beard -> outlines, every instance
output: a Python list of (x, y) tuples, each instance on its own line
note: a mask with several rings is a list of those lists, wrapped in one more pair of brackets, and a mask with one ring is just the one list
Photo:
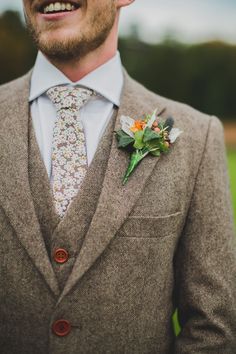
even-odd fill
[(115, 22), (116, 12), (113, 2), (111, 2), (109, 8), (96, 8), (86, 21), (86, 24), (77, 33), (75, 27), (75, 31), (72, 36), (67, 36), (63, 39), (56, 39), (54, 38), (50, 40), (50, 32), (55, 31), (57, 24), (47, 24), (44, 29), (38, 29), (36, 24), (34, 24), (30, 17), (25, 14), (25, 19), (28, 31), (37, 47), (43, 54), (53, 61), (58, 62), (62, 62), (74, 60), (78, 60), (86, 56), (90, 52), (98, 48), (104, 43), (110, 32)]

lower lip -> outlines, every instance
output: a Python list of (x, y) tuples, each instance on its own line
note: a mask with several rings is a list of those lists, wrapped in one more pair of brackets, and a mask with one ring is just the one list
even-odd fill
[(45, 20), (51, 21), (54, 20), (59, 20), (72, 15), (76, 13), (79, 9), (76, 10), (64, 12), (61, 12), (49, 14), (46, 14), (40, 13), (40, 17), (44, 19)]

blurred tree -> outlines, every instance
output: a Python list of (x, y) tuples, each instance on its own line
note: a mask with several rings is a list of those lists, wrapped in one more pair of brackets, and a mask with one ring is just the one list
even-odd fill
[(189, 45), (185, 45), (169, 39), (157, 45), (151, 45), (141, 42), (137, 39), (131, 38), (122, 38), (119, 45), (123, 63), (131, 75), (150, 89), (160, 94), (176, 100), (188, 103), (198, 109), (210, 114), (216, 114), (222, 118), (233, 119), (236, 117), (236, 103), (234, 89), (236, 82), (236, 68), (235, 64), (236, 56), (236, 46), (230, 45), (220, 42), (213, 42), (201, 44)]
[(35, 57), (36, 51), (32, 44), (32, 43), (26, 32), (25, 28), (22, 22), (18, 13), (11, 11), (7, 11), (0, 16), (0, 65), (1, 69), (0, 74), (0, 83), (4, 83), (17, 77), (28, 71), (30, 67), (32, 67)]

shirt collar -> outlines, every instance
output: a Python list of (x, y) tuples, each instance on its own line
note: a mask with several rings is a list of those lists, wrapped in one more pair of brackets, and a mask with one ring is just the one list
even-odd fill
[(120, 103), (120, 98), (123, 85), (123, 73), (120, 56), (119, 52), (111, 59), (85, 76), (80, 80), (76, 82), (71, 81), (60, 71), (52, 64), (47, 59), (41, 52), (38, 52), (37, 58), (35, 64), (32, 75), (29, 101), (31, 102), (46, 92), (51, 87), (64, 84), (68, 84), (73, 86), (78, 85), (87, 87), (95, 91), (117, 106), (119, 107)]

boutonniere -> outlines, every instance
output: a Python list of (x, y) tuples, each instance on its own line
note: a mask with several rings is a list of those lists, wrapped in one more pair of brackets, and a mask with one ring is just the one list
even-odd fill
[(118, 143), (118, 147), (126, 150), (130, 155), (130, 159), (128, 167), (123, 178), (123, 185), (127, 182), (129, 177), (134, 170), (143, 158), (149, 154), (158, 157), (163, 153), (167, 153), (173, 144), (182, 132), (177, 128), (173, 128), (174, 124), (174, 120), (171, 116), (163, 122), (161, 120), (156, 114), (156, 109), (152, 115), (145, 115), (144, 119), (140, 120), (135, 120), (127, 116), (121, 116), (120, 120), (121, 122), (121, 129), (115, 132)]

